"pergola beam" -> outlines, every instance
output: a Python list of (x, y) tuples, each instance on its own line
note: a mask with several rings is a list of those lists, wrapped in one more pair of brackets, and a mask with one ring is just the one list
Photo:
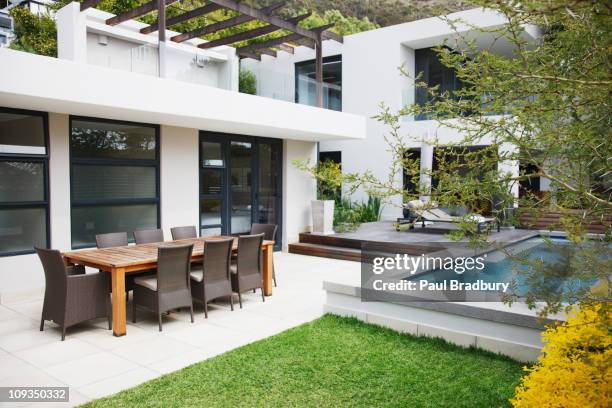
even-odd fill
[(294, 42), (298, 45), (307, 47), (313, 49), (315, 48), (315, 41), (309, 38), (302, 38)]
[(293, 54), (295, 53), (295, 50), (293, 46), (289, 44), (283, 43), (284, 44), (279, 44), (278, 47), (281, 50), (288, 53)]
[[(141, 16), (158, 9), (158, 1), (153, 0), (149, 2), (128, 11), (117, 15), (106, 20), (106, 24), (113, 26), (121, 23), (128, 20)], [(166, 6), (173, 3), (178, 0), (166, 0), (165, 3)]]
[[(172, 41), (177, 42), (182, 42), (196, 37), (200, 37), (204, 35), (211, 34), (224, 29), (245, 23), (256, 19), (247, 15), (238, 15), (238, 16), (217, 22), (194, 30), (186, 33), (179, 34), (171, 38)], [(284, 6), (287, 2), (284, 1), (276, 3), (264, 8), (260, 9), (262, 12), (269, 13)]]
[[(246, 31), (198, 45), (199, 48), (207, 49), (230, 44), (254, 38), (274, 32), (283, 29), (275, 25), (269, 25)], [(307, 13), (287, 20), (281, 20), (293, 25), (294, 25), (298, 22), (310, 16), (312, 13)]]
[[(203, 6), (189, 11), (174, 17), (172, 17), (166, 20), (166, 27), (168, 27), (193, 18), (213, 12), (222, 8), (223, 7), (213, 3), (209, 3)], [(141, 29), (140, 32), (143, 34), (148, 34), (158, 30), (158, 25), (159, 24), (155, 23)]]
[(258, 50), (271, 47), (276, 47), (286, 42), (295, 41), (301, 38), (301, 35), (295, 33), (284, 36), (260, 42), (249, 44), (249, 45), (237, 48), (236, 52), (239, 53), (244, 51), (247, 52), (258, 52)]
[(101, 0), (84, 0), (80, 5), (80, 11), (84, 11), (89, 8), (95, 7), (96, 6), (103, 1)]
[(260, 10), (246, 4), (238, 2), (234, 0), (210, 0), (210, 1), (223, 7), (229, 9), (236, 11), (242, 14), (250, 16), (256, 19), (277, 27), (280, 29), (284, 29), (301, 35), (308, 38), (315, 40), (317, 39), (317, 34), (307, 29), (305, 29), (299, 26), (291, 20), (284, 20), (278, 17), (270, 15)]

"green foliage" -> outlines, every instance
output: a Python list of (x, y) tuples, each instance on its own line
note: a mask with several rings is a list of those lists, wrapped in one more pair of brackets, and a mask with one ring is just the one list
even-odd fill
[[(379, 28), (377, 24), (370, 22), (367, 16), (360, 19), (355, 17), (345, 17), (337, 10), (333, 9), (331, 10), (327, 10), (321, 13), (315, 12), (300, 25), (306, 28), (311, 28), (334, 23), (336, 25), (330, 30), (342, 35), (347, 35)], [(307, 10), (302, 10), (299, 14), (305, 13)]]
[(10, 14), (14, 19), (15, 27), (15, 38), (10, 47), (17, 50), (53, 57), (57, 56), (57, 35), (55, 22), (49, 14), (45, 13), (39, 15), (33, 14), (27, 7), (15, 7), (11, 9)]
[(299, 169), (308, 173), (317, 181), (317, 198), (321, 200), (335, 200), (338, 195), (338, 191), (342, 186), (342, 181), (344, 178), (340, 165), (330, 160), (316, 163), (318, 164), (312, 165), (307, 159), (307, 161), (296, 159), (291, 163)]
[(521, 363), (479, 350), (462, 348), (439, 339), (411, 336), (351, 319), (328, 315), (314, 321), (206, 360), (103, 399), (88, 402), (84, 407), (258, 407), (418, 407), (422, 408), (447, 407), (461, 408), (474, 407), (506, 407), (522, 374)]
[[(328, 10), (338, 10), (343, 16), (361, 19), (367, 18), (372, 23), (382, 27), (444, 14), (455, 11), (466, 9), (470, 7), (470, 3), (462, 0), (342, 0), (289, 0), (288, 5), (290, 9), (303, 9), (312, 10), (321, 14)], [(268, 4), (276, 0), (261, 0), (257, 3)]]
[(337, 232), (352, 231), (358, 228), (361, 223), (372, 222), (378, 221), (380, 217), (381, 205), (381, 198), (369, 196), (367, 202), (352, 202), (348, 199), (337, 198), (336, 201), (334, 211), (334, 227)]
[(239, 75), (239, 92), (248, 94), (255, 95), (257, 91), (257, 86), (256, 84), (257, 80), (255, 75), (250, 71), (240, 68)]

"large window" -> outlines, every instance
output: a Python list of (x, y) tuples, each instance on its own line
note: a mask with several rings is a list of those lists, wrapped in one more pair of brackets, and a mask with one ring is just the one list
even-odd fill
[(159, 144), (158, 127), (153, 125), (140, 124), (73, 117), (71, 121), (70, 151), (71, 155), (71, 213), (72, 243), (73, 249), (95, 245), (95, 234), (114, 232), (128, 232), (131, 240), (133, 230), (159, 227)]
[[(342, 64), (341, 55), (337, 55), (323, 58), (323, 108), (339, 111), (342, 111)], [(295, 102), (301, 104), (313, 106), (317, 106), (316, 68), (315, 59), (301, 62), (295, 64)]]
[(200, 137), (200, 232), (201, 236), (225, 234), (248, 234), (253, 222), (278, 224), (276, 249), (280, 249), (282, 238), (282, 141), (244, 136), (201, 132)]
[[(437, 90), (438, 94), (449, 94), (453, 96), (455, 91), (461, 88), (463, 84), (457, 76), (454, 70), (442, 64), (437, 53), (430, 47), (425, 49), (419, 49), (415, 51), (415, 71), (422, 75), (421, 80), (430, 88), (437, 86)], [(422, 106), (428, 103), (435, 103), (436, 97), (428, 93), (427, 89), (421, 88), (416, 88), (416, 92), (415, 99), (417, 104)], [(419, 120), (425, 120), (429, 119), (428, 114), (421, 114), (414, 119)]]
[(0, 108), (0, 256), (32, 253), (35, 247), (47, 247), (49, 243), (48, 187), (47, 116), (43, 113)]

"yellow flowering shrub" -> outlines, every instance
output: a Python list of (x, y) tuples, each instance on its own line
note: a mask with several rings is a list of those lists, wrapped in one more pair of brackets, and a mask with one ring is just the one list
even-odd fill
[(543, 353), (536, 365), (524, 368), (528, 373), (521, 381), (511, 402), (515, 408), (534, 407), (542, 408), (547, 407), (577, 408), (598, 407), (607, 408), (612, 406), (612, 339), (610, 321), (612, 314), (608, 305), (601, 305), (583, 307), (569, 317), (566, 323), (548, 328), (542, 335), (544, 344)]

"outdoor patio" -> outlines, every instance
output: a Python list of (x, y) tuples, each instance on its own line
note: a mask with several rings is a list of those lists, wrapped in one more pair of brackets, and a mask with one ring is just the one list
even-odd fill
[(209, 304), (209, 318), (205, 320), (202, 306), (195, 304), (195, 323), (191, 324), (187, 310), (164, 317), (162, 333), (158, 331), (157, 319), (154, 313), (139, 310), (137, 324), (131, 323), (130, 303), (128, 307), (128, 328), (126, 337), (114, 337), (107, 327), (106, 319), (101, 319), (73, 327), (67, 331), (66, 341), (62, 342), (59, 328), (51, 322), (46, 322), (44, 332), (38, 330), (43, 299), (0, 305), (0, 386), (28, 385), (33, 386), (70, 386), (70, 403), (55, 405), (47, 402), (45, 406), (71, 406), (114, 393), (260, 339), (265, 338), (314, 319), (322, 315), (325, 296), (322, 282), (327, 279), (350, 282), (359, 276), (360, 263), (289, 254), (280, 252), (273, 255), (279, 284), (273, 295), (262, 302), (260, 292), (243, 294), (244, 308), (230, 312), (229, 303), (219, 302)]

